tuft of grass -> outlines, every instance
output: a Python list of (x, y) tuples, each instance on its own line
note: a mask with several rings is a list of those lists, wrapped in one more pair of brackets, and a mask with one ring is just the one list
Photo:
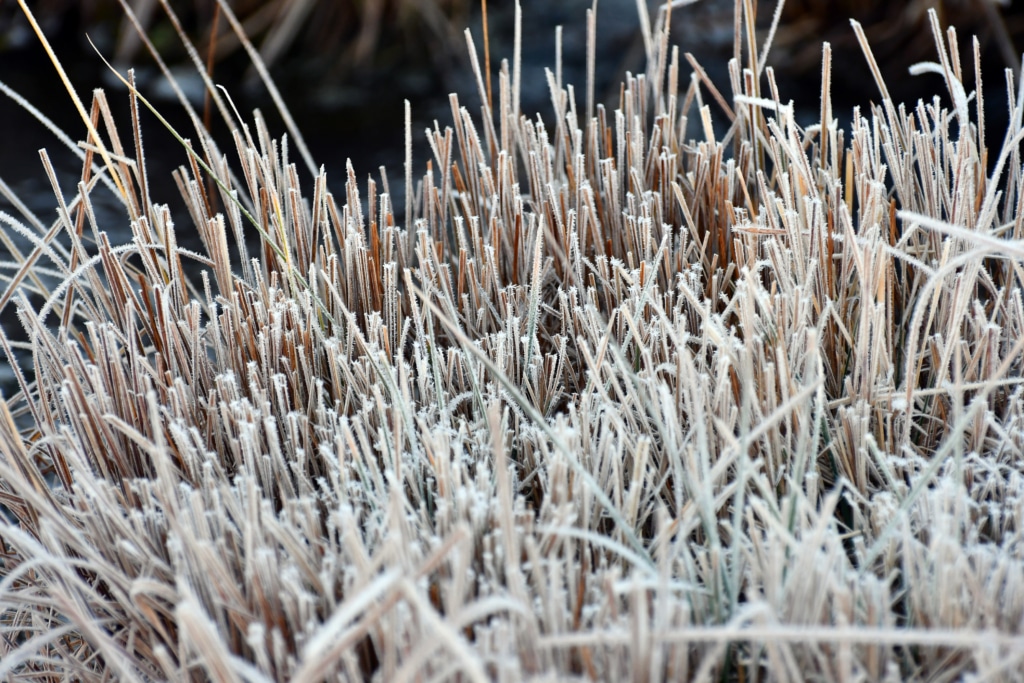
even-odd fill
[[(431, 157), (417, 178), (406, 124), (405, 216), (395, 216), (387, 173), (360, 182), (350, 163), (338, 197), (296, 134), (275, 139), (258, 112), (244, 121), (210, 81), (210, 97), (235, 133), (223, 149), (182, 97), (194, 125), (175, 179), (192, 224), (179, 227), (150, 193), (138, 109), (150, 106), (127, 78), (130, 125), (118, 128), (102, 90), (87, 108), (69, 88), (86, 124), (81, 181), (69, 199), (58, 188), (55, 223), (4, 214), (1, 310), (15, 307), (27, 340), (0, 333), (0, 347), (17, 372), (20, 391), (0, 401), (0, 677), (58, 680), (818, 680), (1015, 679), (1024, 664), (1024, 379), (1024, 210), (1020, 157), (1024, 89), (1007, 75), (1012, 125), (990, 149), (981, 90), (970, 91), (957, 34), (928, 15), (937, 57), (917, 71), (940, 76), (948, 98), (906, 106), (891, 99), (861, 26), (852, 27), (877, 78), (882, 100), (841, 129), (830, 104), (838, 77), (825, 44), (819, 121), (802, 126), (755, 37), (756, 1), (738, 4), (730, 88), (720, 92), (694, 57), (689, 77), (670, 38), (671, 3), (644, 25), (647, 72), (626, 76), (614, 111), (594, 100), (592, 66), (584, 98), (550, 72), (551, 118), (519, 112), (520, 61), (502, 62), (494, 94), (467, 32), (478, 89), (478, 117), (452, 94), (450, 125), (424, 131)], [(103, 190), (119, 197), (133, 240), (113, 245), (91, 207)], [(185, 229), (199, 233), (202, 254), (178, 245)], [(588, 56), (598, 53), (595, 18), (588, 13)], [(969, 61), (980, 84), (981, 46), (974, 40)], [(720, 107), (729, 127), (716, 133), (712, 107)]]

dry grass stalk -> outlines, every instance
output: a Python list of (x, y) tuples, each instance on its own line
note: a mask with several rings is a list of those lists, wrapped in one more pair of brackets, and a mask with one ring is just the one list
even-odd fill
[[(0, 340), (7, 357), (30, 352), (32, 372), (0, 413), (0, 674), (9, 679), (458, 680), (782, 680), (1015, 679), (1024, 659), (1024, 444), (1021, 137), (1022, 94), (990, 175), (980, 93), (966, 93), (955, 35), (931, 26), (953, 111), (925, 101), (910, 109), (888, 99), (841, 131), (831, 113), (829, 48), (824, 49), (822, 121), (803, 129), (753, 40), (754, 2), (738, 20), (728, 133), (716, 137), (699, 72), (680, 90), (680, 59), (659, 25), (649, 28), (648, 72), (627, 77), (615, 112), (597, 104), (582, 118), (573, 89), (550, 73), (553, 124), (517, 113), (518, 66), (502, 65), (494, 108), (478, 70), (482, 123), (452, 95), (452, 124), (426, 131), (432, 158), (414, 188), (407, 161), (408, 216), (395, 217), (386, 175), (360, 186), (350, 164), (343, 198), (332, 195), (320, 170), (306, 195), (286, 139), (274, 139), (259, 115), (236, 129), (230, 154), (209, 138), (197, 117), (188, 163), (174, 174), (206, 253), (183, 250), (167, 209), (150, 200), (137, 115), (125, 144), (101, 92), (93, 100), (82, 182), (51, 228), (4, 216), (4, 225), (31, 245), (5, 264), (3, 301), (16, 306), (30, 341)], [(90, 208), (98, 179), (114, 179), (135, 237), (113, 246)], [(691, 117), (702, 122), (703, 140), (684, 139)], [(210, 215), (209, 177), (225, 213)], [(244, 237), (258, 231), (260, 250), (249, 257)]]

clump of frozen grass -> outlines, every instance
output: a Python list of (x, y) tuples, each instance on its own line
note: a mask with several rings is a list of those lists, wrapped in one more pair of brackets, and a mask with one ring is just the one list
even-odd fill
[[(479, 68), (480, 118), (452, 98), (452, 124), (425, 133), (433, 158), (416, 184), (407, 161), (407, 217), (395, 219), (387, 176), (360, 185), (350, 165), (343, 198), (333, 197), (320, 170), (306, 195), (287, 140), (274, 140), (260, 117), (236, 127), (230, 156), (197, 123), (188, 163), (174, 174), (206, 253), (182, 250), (167, 209), (150, 201), (135, 92), (126, 144), (101, 92), (93, 100), (82, 182), (51, 228), (4, 219), (33, 245), (5, 265), (3, 302), (17, 308), (30, 342), (0, 338), (5, 354), (32, 353), (19, 393), (0, 404), (0, 671), (6, 678), (283, 680), (538, 679), (806, 680), (1013, 679), (1024, 658), (1023, 401), (1022, 397), (1024, 202), (1019, 148), (1024, 91), (1007, 76), (1014, 116), (999, 148), (987, 147), (981, 92), (969, 92), (955, 33), (935, 29), (937, 64), (955, 108), (928, 101), (908, 110), (888, 97), (840, 131), (831, 109), (832, 63), (824, 46), (820, 122), (801, 128), (753, 39), (754, 3), (743, 3), (729, 100), (716, 93), (731, 126), (717, 138), (701, 75), (683, 81), (678, 49), (670, 47), (663, 14), (645, 32), (649, 71), (626, 78), (617, 110), (610, 112), (550, 74), (552, 124), (517, 112), (518, 61), (503, 64), (492, 95)], [(99, 178), (115, 181), (132, 226), (134, 241), (115, 247), (92, 217), (91, 196)], [(259, 232), (259, 252), (247, 253), (245, 234)], [(695, 116), (704, 138), (683, 138)]]

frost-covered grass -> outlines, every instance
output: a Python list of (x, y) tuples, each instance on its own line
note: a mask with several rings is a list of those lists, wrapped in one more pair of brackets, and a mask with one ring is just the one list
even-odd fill
[[(549, 73), (553, 116), (518, 111), (519, 55), (502, 65), (490, 92), (481, 67), (472, 111), (453, 94), (451, 121), (426, 132), (431, 161), (413, 170), (409, 125), (405, 182), (382, 174), (360, 183), (349, 165), (344, 196), (334, 197), (300, 138), (274, 139), (258, 114), (243, 124), (214, 87), (215, 106), (237, 131), (225, 149), (208, 136), (194, 111), (188, 161), (174, 174), (193, 224), (175, 226), (167, 209), (151, 202), (137, 111), (147, 103), (129, 90), (133, 125), (118, 130), (102, 91), (86, 110), (81, 184), (52, 225), (4, 215), (12, 259), (3, 265), (0, 306), (16, 307), (29, 342), (0, 335), (5, 356), (27, 358), (19, 392), (0, 403), (0, 673), (8, 680), (784, 680), (1018, 680), (1024, 667), (1024, 173), (1020, 156), (1024, 91), (1009, 72), (1010, 130), (985, 131), (982, 92), (970, 92), (981, 57), (933, 22), (939, 72), (953, 105), (896, 106), (879, 77), (882, 105), (856, 113), (849, 130), (840, 130), (830, 104), (834, 72), (824, 45), (820, 122), (801, 127), (751, 28), (754, 2), (743, 2), (730, 90), (718, 92), (671, 47), (664, 13), (644, 17), (648, 72), (626, 77), (615, 112), (595, 104), (592, 81), (579, 92)], [(134, 239), (112, 245), (90, 209), (105, 184), (121, 198)], [(176, 234), (198, 230), (204, 253), (179, 248)], [(395, 217), (391, 192), (406, 192), (409, 216)], [(722, 138), (711, 123), (712, 108), (728, 120)], [(598, 51), (590, 15), (589, 60)]]

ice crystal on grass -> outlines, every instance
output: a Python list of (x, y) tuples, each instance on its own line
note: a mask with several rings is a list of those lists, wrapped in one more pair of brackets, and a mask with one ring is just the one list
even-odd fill
[[(130, 89), (132, 126), (118, 129), (101, 92), (89, 110), (82, 181), (51, 227), (5, 218), (15, 232), (34, 236), (31, 252), (15, 252), (3, 272), (3, 304), (16, 307), (30, 341), (0, 337), (4, 353), (31, 352), (31, 371), (0, 410), (0, 675), (75, 680), (550, 680), (871, 680), (970, 676), (1011, 681), (1024, 658), (1021, 417), (1023, 181), (1019, 158), (1021, 104), (999, 148), (986, 146), (981, 95), (961, 63), (957, 36), (932, 21), (940, 71), (956, 108), (899, 105), (886, 95), (841, 131), (831, 112), (831, 51), (824, 47), (820, 122), (801, 128), (758, 47), (746, 1), (738, 21), (730, 93), (722, 94), (698, 70), (688, 81), (661, 12), (645, 31), (649, 70), (626, 78), (614, 112), (549, 77), (554, 115), (549, 125), (518, 111), (519, 60), (502, 64), (493, 97), (478, 67), (479, 116), (452, 96), (452, 124), (426, 131), (431, 158), (418, 181), (407, 166), (405, 219), (394, 216), (387, 177), (360, 182), (349, 165), (343, 197), (335, 197), (315, 165), (311, 184), (257, 113), (223, 150), (196, 121), (186, 163), (174, 174), (205, 253), (182, 250), (166, 208), (151, 203), (137, 112), (148, 103)], [(132, 243), (113, 246), (89, 209), (98, 178), (113, 180), (133, 229)], [(730, 121), (720, 138), (711, 119), (712, 105)], [(702, 140), (686, 139), (690, 119), (699, 121)], [(243, 236), (255, 229), (261, 241), (249, 254)]]

